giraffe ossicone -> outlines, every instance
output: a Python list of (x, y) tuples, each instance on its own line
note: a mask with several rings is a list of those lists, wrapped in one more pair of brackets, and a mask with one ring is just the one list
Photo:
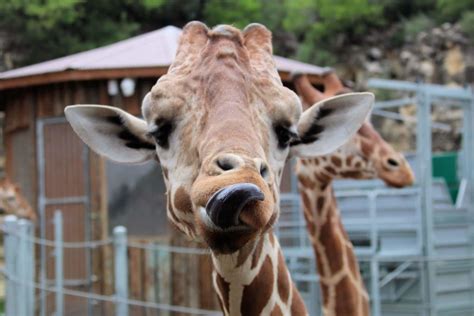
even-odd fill
[(271, 32), (259, 24), (251, 24), (242, 31), (224, 24), (211, 29), (199, 22), (191, 22), (184, 27), (179, 43), (176, 57), (167, 74), (161, 77), (144, 99), (142, 105), (143, 119), (137, 118), (117, 108), (98, 105), (79, 105), (66, 107), (66, 117), (79, 137), (96, 152), (110, 159), (124, 163), (138, 163), (153, 159), (159, 159), (165, 180), (168, 202), (168, 218), (177, 228), (190, 237), (205, 242), (211, 250), (215, 271), (215, 286), (225, 315), (257, 315), (271, 312), (298, 315), (306, 313), (302, 300), (291, 281), (278, 243), (271, 229), (279, 214), (279, 189), (282, 171), (288, 156), (342, 145), (360, 126), (372, 107), (374, 97), (370, 94), (343, 95), (302, 114), (300, 101), (294, 92), (283, 86), (272, 58)]

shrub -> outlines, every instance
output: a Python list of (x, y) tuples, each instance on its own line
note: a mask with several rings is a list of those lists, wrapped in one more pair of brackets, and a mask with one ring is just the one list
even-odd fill
[(404, 36), (406, 41), (410, 41), (414, 40), (419, 33), (423, 31), (427, 31), (428, 30), (434, 26), (434, 22), (428, 16), (421, 14), (407, 20), (403, 23), (403, 30)]
[(472, 45), (473, 43), (474, 45), (474, 11), (468, 11), (463, 14), (460, 23), (461, 29), (468, 37)]

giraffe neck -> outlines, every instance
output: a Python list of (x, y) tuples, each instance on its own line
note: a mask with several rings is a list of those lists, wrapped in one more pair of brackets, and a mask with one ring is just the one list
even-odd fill
[(310, 185), (305, 181), (299, 181), (300, 193), (302, 198), (305, 218), (310, 239), (316, 254), (317, 268), (320, 275), (320, 282), (323, 304), (323, 312), (325, 316), (345, 315), (350, 316), (366, 316), (370, 314), (368, 295), (360, 273), (358, 262), (351, 242), (348, 235), (343, 226), (332, 185), (332, 178), (324, 182), (315, 178)]
[(302, 299), (291, 279), (278, 242), (273, 232), (266, 232), (255, 243), (247, 245), (236, 253), (225, 255), (212, 255), (214, 268), (213, 279), (220, 303), (225, 315), (308, 315)]

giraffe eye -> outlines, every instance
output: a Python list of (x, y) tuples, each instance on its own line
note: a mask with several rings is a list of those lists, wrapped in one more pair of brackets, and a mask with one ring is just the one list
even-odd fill
[(157, 119), (156, 122), (156, 126), (157, 126), (155, 130), (149, 133), (149, 135), (153, 137), (156, 143), (161, 147), (165, 149), (169, 148), (169, 137), (173, 129), (173, 125), (171, 121), (162, 119)]
[(290, 145), (291, 141), (297, 138), (297, 134), (289, 129), (289, 128), (284, 126), (280, 124), (274, 126), (274, 130), (278, 140), (278, 147), (282, 150), (286, 148)]

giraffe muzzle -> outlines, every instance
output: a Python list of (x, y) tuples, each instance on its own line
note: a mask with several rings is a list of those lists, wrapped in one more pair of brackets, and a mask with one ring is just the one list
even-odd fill
[(206, 206), (206, 210), (207, 214), (213, 223), (219, 228), (224, 229), (236, 226), (241, 225), (239, 218), (241, 213), (245, 206), (252, 202), (264, 200), (264, 195), (260, 188), (254, 184), (250, 183), (238, 183), (236, 184), (230, 185), (221, 189), (212, 195)]

